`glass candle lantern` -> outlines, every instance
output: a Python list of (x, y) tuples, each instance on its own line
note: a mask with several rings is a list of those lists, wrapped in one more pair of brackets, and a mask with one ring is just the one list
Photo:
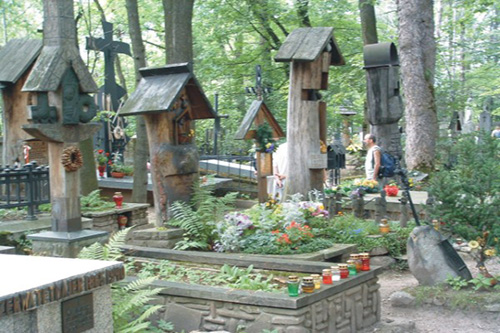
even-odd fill
[(315, 289), (315, 287), (313, 277), (304, 277), (302, 280), (302, 291), (305, 293), (313, 293)]
[(390, 227), (387, 219), (381, 219), (381, 221), (379, 225), (379, 230), (381, 234), (386, 234), (390, 232)]
[(357, 272), (360, 272), (361, 270), (362, 263), (360, 258), (359, 254), (350, 254), (350, 259), (354, 261), (355, 263)]
[(349, 273), (349, 276), (352, 276), (357, 275), (356, 263), (355, 260), (354, 260), (348, 259), (350, 260), (347, 260), (348, 269)]
[(313, 281), (315, 289), (320, 289), (321, 285), (321, 276), (318, 274), (311, 274), (311, 276), (313, 279)]
[(290, 297), (297, 297), (299, 294), (299, 280), (298, 276), (291, 275), (293, 276), (289, 276), (288, 279), (287, 283), (288, 293)]
[(115, 192), (113, 198), (114, 203), (115, 201), (115, 208), (122, 208), (123, 198), (123, 196), (121, 192)]
[(349, 275), (348, 264), (338, 264), (338, 268), (340, 273), (340, 278), (343, 279), (347, 278)]
[(332, 273), (331, 269), (323, 269), (322, 273), (323, 281), (324, 284), (332, 284)]
[(432, 224), (435, 230), (438, 231), (439, 231), (440, 227), (440, 224), (438, 220), (432, 220)]
[(360, 256), (362, 264), (361, 270), (364, 271), (369, 271), (370, 269), (370, 254), (368, 253), (361, 253)]
[(335, 281), (339, 281), (341, 279), (340, 274), (340, 272), (338, 266), (331, 266), (332, 278), (332, 282)]

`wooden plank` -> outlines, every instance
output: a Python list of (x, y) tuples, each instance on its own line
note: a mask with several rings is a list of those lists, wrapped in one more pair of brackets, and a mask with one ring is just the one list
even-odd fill
[(301, 45), (304, 39), (307, 35), (310, 28), (298, 28), (293, 31), (287, 37), (285, 41), (281, 46), (279, 50), (274, 59), (277, 62), (291, 62), (296, 52)]
[(320, 100), (319, 105), (319, 126), (320, 140), (321, 140), (327, 145), (329, 144), (326, 142), (327, 138), (327, 117), (326, 102)]
[(312, 62), (300, 63), (300, 65), (304, 66), (303, 75), (304, 75), (303, 80), (303, 84), (302, 89), (309, 89), (320, 90), (322, 86), (322, 68), (321, 64), (323, 59), (320, 57)]
[(193, 113), (192, 114), (192, 120), (201, 119), (206, 119), (215, 118), (216, 114), (209, 101), (203, 91), (200, 84), (193, 75), (188, 82), (186, 86), (186, 90)]
[(309, 28), (307, 35), (303, 39), (299, 47), (293, 56), (293, 61), (312, 61), (316, 60), (325, 49), (328, 43), (332, 37), (333, 28), (329, 27), (319, 27), (315, 28)]
[(172, 105), (179, 96), (182, 89), (189, 79), (190, 75), (189, 73), (183, 73), (164, 76), (153, 76), (142, 78), (137, 88), (123, 106), (120, 115), (125, 116), (135, 115), (149, 113), (165, 112), (170, 109)]
[(258, 100), (254, 100), (250, 106), (241, 123), (240, 126), (237, 131), (234, 138), (237, 140), (241, 140), (246, 138), (245, 137), (247, 133), (250, 129), (252, 125), (255, 118), (256, 117), (261, 105), (263, 102)]
[(19, 80), (22, 75), (34, 62), (41, 52), (42, 46), (42, 41), (35, 39), (12, 39), (0, 51), (0, 81), (5, 82), (14, 83)]

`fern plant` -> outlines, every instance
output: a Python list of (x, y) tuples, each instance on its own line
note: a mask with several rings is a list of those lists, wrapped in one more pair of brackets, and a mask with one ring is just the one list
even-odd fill
[(224, 215), (231, 209), (237, 197), (237, 192), (229, 193), (220, 198), (213, 195), (213, 187), (205, 186), (200, 186), (199, 182), (195, 182), (193, 189), (193, 195), (190, 203), (177, 201), (172, 204), (171, 209), (173, 219), (169, 220), (168, 225), (180, 227), (184, 230), (184, 239), (176, 244), (175, 248), (180, 250), (195, 249), (207, 250), (211, 247), (214, 228), (217, 222), (223, 219)]
[(81, 201), (80, 199), (81, 206), (81, 210), (84, 211), (93, 211), (110, 209), (115, 207), (115, 204), (112, 202), (106, 201), (101, 198), (100, 193), (101, 189), (98, 189), (93, 191), (86, 196), (82, 196)]
[[(151, 323), (147, 320), (163, 306), (157, 305), (152, 306), (147, 304), (161, 291), (161, 288), (150, 289), (149, 287), (155, 278), (149, 278), (137, 279), (131, 282), (125, 283), (112, 283), (113, 318), (114, 326), (114, 332), (126, 333), (143, 332), (150, 329)], [(88, 247), (83, 248), (79, 254), (79, 258), (86, 259), (112, 261), (123, 260), (124, 256), (119, 248), (124, 245), (128, 233), (131, 228), (127, 228), (117, 232), (112, 236), (107, 244), (94, 243)], [(127, 275), (130, 265), (125, 265)]]

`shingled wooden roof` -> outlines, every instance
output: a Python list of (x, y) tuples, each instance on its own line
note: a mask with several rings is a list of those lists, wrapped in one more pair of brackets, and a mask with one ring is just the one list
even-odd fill
[(330, 65), (344, 65), (345, 62), (337, 45), (333, 35), (333, 28), (329, 27), (316, 27), (312, 28), (299, 28), (290, 33), (280, 48), (277, 54), (274, 58), (276, 62), (289, 62), (293, 61), (302, 62), (311, 62), (317, 59), (323, 51), (330, 51), (332, 55)]
[(146, 68), (140, 70), (142, 78), (137, 88), (122, 107), (119, 115), (128, 116), (142, 114), (168, 112), (171, 108), (176, 100), (180, 97), (181, 92), (185, 87), (193, 115), (193, 119), (200, 119), (215, 118), (216, 114), (198, 82), (193, 74), (189, 63), (180, 63), (157, 68)]
[(19, 79), (34, 62), (41, 52), (42, 46), (42, 40), (32, 39), (11, 39), (0, 51), (0, 82), (13, 84), (19, 80)]
[(246, 114), (238, 130), (235, 135), (235, 140), (249, 139), (253, 138), (248, 134), (254, 121), (259, 114), (269, 123), (273, 131), (273, 137), (278, 138), (285, 137), (285, 135), (279, 124), (266, 105), (262, 100), (254, 100), (251, 105)]

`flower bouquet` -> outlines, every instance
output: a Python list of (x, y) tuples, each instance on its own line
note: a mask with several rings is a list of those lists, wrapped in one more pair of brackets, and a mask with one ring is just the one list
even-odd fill
[(392, 197), (397, 196), (399, 189), (396, 183), (392, 182), (384, 187), (384, 191), (385, 191), (387, 195)]
[(255, 136), (257, 147), (256, 151), (267, 153), (271, 153), (275, 151), (277, 147), (276, 148), (276, 143), (273, 137), (273, 133), (269, 123), (265, 123), (258, 126), (256, 132), (256, 138)]
[(354, 188), (351, 193), (351, 196), (358, 196), (358, 197), (362, 196), (367, 193), (377, 193), (378, 191), (378, 182), (374, 180), (364, 179), (356, 179), (353, 183)]

